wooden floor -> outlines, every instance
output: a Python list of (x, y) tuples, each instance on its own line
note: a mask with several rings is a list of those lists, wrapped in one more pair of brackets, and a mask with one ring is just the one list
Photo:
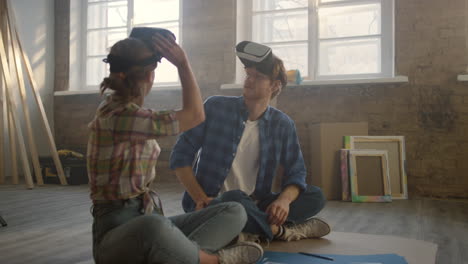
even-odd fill
[[(25, 191), (24, 186), (0, 185), (0, 214), (8, 223), (8, 227), (0, 227), (0, 264), (29, 263), (46, 263), (50, 264), (91, 263), (91, 224), (90, 205), (87, 186), (60, 186), (50, 185)], [(330, 201), (320, 215), (330, 223), (335, 231), (388, 235), (392, 235), (434, 242), (439, 246), (437, 257), (437, 264), (468, 264), (468, 201), (450, 201), (420, 199), (416, 200), (395, 201), (387, 204), (367, 203), (360, 204)], [(163, 182), (158, 189), (163, 199), (166, 215), (182, 213), (180, 202), (182, 187), (176, 182)]]

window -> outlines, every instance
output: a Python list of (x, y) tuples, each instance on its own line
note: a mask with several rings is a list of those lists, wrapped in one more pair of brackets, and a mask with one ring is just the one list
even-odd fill
[[(179, 42), (180, 15), (179, 0), (88, 0), (86, 7), (86, 29), (84, 33), (84, 37), (86, 41), (83, 64), (87, 90), (95, 90), (103, 79), (108, 73), (108, 65), (102, 62), (109, 52), (110, 47), (116, 42), (127, 37), (133, 27), (141, 26), (152, 27), (160, 27), (170, 29), (175, 35)], [(171, 64), (167, 62), (160, 64), (156, 70), (158, 76), (155, 82), (159, 85), (166, 85), (173, 84), (178, 82), (178, 76), (176, 68)]]
[(244, 13), (237, 18), (244, 19), (239, 25), (238, 38), (248, 39), (270, 46), (273, 50), (285, 63), (286, 69), (299, 69), (303, 77), (313, 80), (394, 77), (394, 71), (393, 4), (393, 0), (244, 0), (237, 10)]

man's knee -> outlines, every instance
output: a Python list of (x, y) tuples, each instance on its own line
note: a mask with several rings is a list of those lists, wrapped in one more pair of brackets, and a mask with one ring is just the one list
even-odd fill
[(245, 193), (240, 190), (233, 190), (225, 192), (218, 197), (222, 202), (231, 202), (229, 201), (236, 202), (240, 202), (246, 199), (250, 199), (249, 198), (246, 193)]
[(318, 208), (321, 210), (325, 206), (326, 202), (327, 201), (323, 192), (321, 188), (316, 186), (308, 185), (306, 190), (303, 192), (304, 198), (313, 203)]
[(210, 205), (214, 205), (222, 203), (231, 202), (235, 202), (242, 205), (248, 216), (252, 210), (258, 210), (257, 206), (253, 200), (246, 194), (243, 192), (239, 190), (233, 190), (231, 191), (225, 192), (215, 199), (210, 204)]
[(306, 190), (303, 191), (298, 198), (298, 199), (291, 204), (291, 210), (295, 212), (299, 215), (307, 215), (307, 217), (311, 217), (319, 212), (324, 208), (326, 203), (326, 199), (321, 188), (314, 186), (308, 185)]
[(314, 186), (309, 185), (306, 190), (305, 193), (311, 199), (315, 200), (317, 203), (322, 205), (322, 207), (325, 205), (326, 201), (325, 195), (320, 187)]

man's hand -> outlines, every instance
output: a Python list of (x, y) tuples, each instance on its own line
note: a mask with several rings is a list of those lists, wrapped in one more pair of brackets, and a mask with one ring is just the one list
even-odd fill
[(266, 212), (269, 216), (268, 220), (270, 225), (276, 225), (278, 226), (284, 224), (289, 214), (289, 209), (290, 201), (286, 199), (279, 197), (278, 199), (273, 202), (266, 208)]
[(175, 173), (177, 177), (182, 184), (185, 188), (193, 200), (195, 204), (195, 211), (202, 209), (209, 205), (209, 204), (215, 197), (209, 197), (204, 191), (198, 182), (193, 173), (192, 167), (187, 166), (185, 167), (180, 167), (175, 169)]
[(209, 205), (209, 203), (215, 198), (211, 197), (208, 197), (202, 200), (196, 201), (196, 204), (195, 211), (201, 210), (202, 209)]

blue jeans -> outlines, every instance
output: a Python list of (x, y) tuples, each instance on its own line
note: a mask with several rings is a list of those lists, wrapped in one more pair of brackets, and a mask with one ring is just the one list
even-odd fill
[[(237, 202), (243, 205), (247, 213), (248, 219), (243, 231), (244, 232), (255, 234), (259, 234), (260, 236), (269, 240), (273, 240), (273, 235), (268, 220), (268, 214), (265, 212), (267, 207), (278, 198), (279, 193), (273, 193), (261, 200), (254, 201), (252, 198), (245, 193), (239, 190), (231, 190), (220, 195), (211, 202), (210, 206), (233, 201)], [(319, 187), (309, 185), (298, 197), (297, 199), (290, 204), (289, 213), (286, 221), (286, 225), (294, 225), (304, 222), (322, 210), (325, 205), (326, 201), (322, 191)]]
[(96, 205), (93, 209), (94, 220), (93, 225), (93, 255), (97, 264), (116, 263), (199, 263), (199, 250), (201, 249), (209, 253), (215, 252), (224, 247), (240, 233), (246, 222), (247, 218), (245, 211), (241, 205), (234, 202), (217, 205), (199, 211), (175, 216), (167, 218), (159, 214), (141, 215), (141, 200), (135, 198), (126, 201), (122, 206)]

